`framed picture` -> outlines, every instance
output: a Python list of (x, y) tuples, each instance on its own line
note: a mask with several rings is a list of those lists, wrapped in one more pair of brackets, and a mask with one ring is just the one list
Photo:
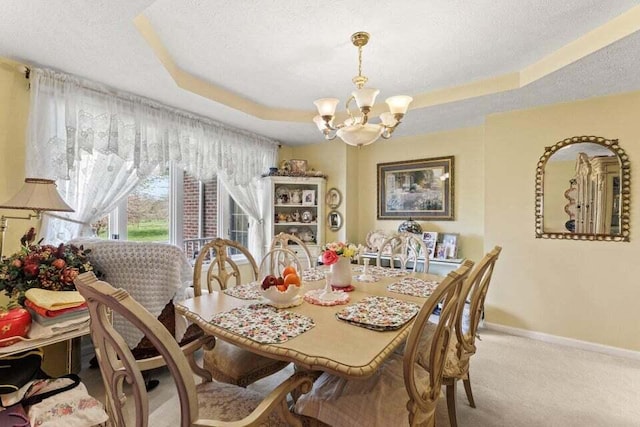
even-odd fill
[(315, 205), (315, 190), (303, 190), (302, 193), (302, 204), (305, 205)]
[(427, 242), (428, 241), (437, 241), (438, 236), (438, 232), (423, 232), (423, 241)]
[(298, 175), (302, 176), (306, 174), (307, 166), (307, 160), (291, 159), (289, 162), (290, 168), (290, 172), (294, 175)]
[(457, 258), (458, 251), (459, 245), (458, 238), (458, 234), (454, 233), (442, 233), (442, 240), (441, 244), (444, 257), (442, 258)]
[(425, 246), (427, 247), (428, 257), (430, 259), (434, 259), (436, 254), (436, 252), (437, 240), (425, 240)]
[(327, 219), (329, 226), (330, 230), (335, 231), (339, 230), (341, 228), (342, 224), (342, 216), (338, 211), (332, 210), (328, 215)]
[(445, 220), (454, 220), (454, 156), (436, 158), (386, 163), (378, 163), (377, 168), (377, 190), (378, 198), (377, 219), (402, 219)]
[(338, 208), (340, 206), (341, 202), (341, 194), (338, 189), (334, 188), (332, 188), (328, 190), (326, 197), (326, 202), (329, 207), (329, 208), (334, 209)]

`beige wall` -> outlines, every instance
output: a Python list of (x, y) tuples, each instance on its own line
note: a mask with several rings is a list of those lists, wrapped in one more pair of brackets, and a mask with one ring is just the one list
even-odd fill
[(486, 119), (485, 158), (485, 249), (502, 244), (503, 250), (486, 303), (487, 321), (549, 334), (640, 351), (640, 325), (637, 306), (640, 296), (638, 255), (640, 251), (639, 226), (640, 210), (631, 208), (631, 243), (544, 240), (534, 238), (534, 182), (536, 165), (546, 146), (568, 137), (586, 135), (595, 135), (618, 140), (632, 161), (632, 205), (638, 204), (638, 170), (634, 170), (640, 159), (640, 92), (490, 116)]
[(472, 128), (421, 136), (383, 140), (359, 149), (337, 141), (292, 148), (291, 155), (308, 160), (312, 166), (323, 171), (329, 175), (327, 188), (336, 187), (343, 195), (343, 203), (338, 209), (346, 218), (344, 233), (328, 233), (327, 241), (346, 238), (350, 241), (364, 243), (367, 232), (376, 229), (395, 231), (401, 222), (396, 220), (377, 220), (377, 163), (454, 155), (455, 166), (455, 220), (431, 222), (427, 221), (419, 221), (424, 230), (460, 233), (462, 255), (474, 259), (479, 259), (483, 253), (484, 216), (483, 197), (483, 128)]
[[(25, 136), (29, 102), (28, 82), (22, 73), (18, 71), (16, 63), (0, 58), (0, 203), (4, 202), (18, 192), (24, 182), (25, 144)], [(9, 219), (3, 250), (4, 255), (9, 255), (17, 251), (20, 247), (19, 239), (32, 224), (25, 220)], [(26, 211), (14, 210), (0, 210), (0, 214), (7, 215), (24, 216), (30, 214)]]

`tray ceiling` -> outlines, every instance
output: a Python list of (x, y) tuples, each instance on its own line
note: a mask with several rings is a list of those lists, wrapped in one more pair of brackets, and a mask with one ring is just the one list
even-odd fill
[(640, 0), (567, 0), (562, 2), (533, 0), (481, 0), (470, 2), (444, 0), (406, 1), (306, 2), (297, 0), (249, 1), (102, 0), (89, 2), (81, 0), (3, 0), (0, 4), (0, 55), (29, 65), (48, 67), (84, 77), (294, 145), (323, 141), (313, 122), (313, 100), (326, 96), (341, 98), (341, 106), (353, 88), (351, 78), (357, 74), (357, 52), (348, 38), (355, 31), (368, 31), (372, 39), (363, 51), (363, 73), (370, 78), (369, 85), (381, 89), (379, 102), (392, 95), (407, 94), (416, 98), (396, 136), (413, 135), (481, 124), (488, 114), (640, 89)]

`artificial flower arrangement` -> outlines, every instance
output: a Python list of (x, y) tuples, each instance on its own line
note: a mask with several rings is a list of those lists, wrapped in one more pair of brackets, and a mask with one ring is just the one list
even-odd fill
[(72, 245), (61, 244), (57, 247), (52, 245), (35, 245), (23, 246), (20, 251), (6, 258), (0, 262), (0, 291), (4, 291), (8, 296), (22, 304), (25, 298), (24, 293), (31, 288), (39, 288), (57, 291), (75, 290), (74, 280), (79, 274), (94, 270), (86, 255), (91, 251)]
[(363, 251), (362, 245), (358, 245), (341, 242), (332, 242), (322, 246), (322, 261), (324, 265), (331, 265), (337, 263), (341, 257), (352, 259), (358, 255)]

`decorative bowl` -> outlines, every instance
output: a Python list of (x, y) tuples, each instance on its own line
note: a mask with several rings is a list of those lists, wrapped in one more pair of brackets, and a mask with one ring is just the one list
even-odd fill
[(26, 337), (30, 328), (32, 320), (30, 313), (25, 309), (20, 307), (18, 308), (13, 308), (7, 311), (0, 311), (0, 347), (8, 346), (20, 340), (18, 337)]
[(276, 286), (272, 286), (264, 290), (260, 288), (261, 295), (266, 299), (274, 303), (279, 304), (285, 304), (294, 301), (297, 297), (300, 291), (301, 287), (294, 285), (289, 285), (286, 291), (280, 291)]

